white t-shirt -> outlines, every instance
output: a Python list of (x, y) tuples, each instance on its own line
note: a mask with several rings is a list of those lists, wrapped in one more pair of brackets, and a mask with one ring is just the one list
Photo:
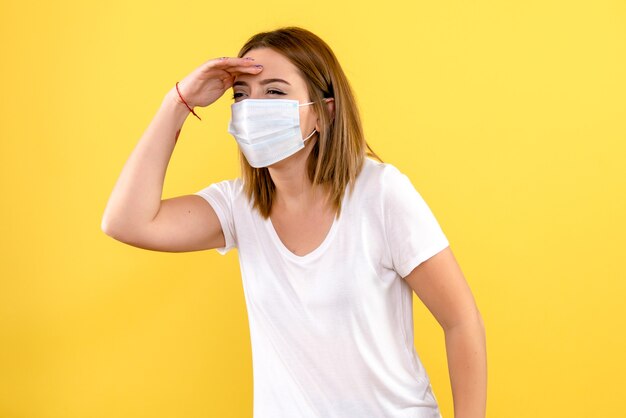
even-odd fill
[(254, 392), (253, 402), (254, 418), (440, 418), (440, 412), (427, 374), (415, 350), (413, 342), (412, 289), (403, 278), (422, 262), (446, 248), (449, 244), (435, 217), (408, 177), (391, 164), (378, 162), (367, 157), (352, 194), (347, 186), (339, 219), (335, 219), (325, 239), (317, 249), (303, 256), (294, 255), (281, 241), (269, 219), (265, 220), (248, 201), (239, 178), (214, 183), (196, 193), (207, 200), (219, 217), (225, 238), (225, 246), (216, 250), (223, 255), (233, 248), (238, 250), (251, 338)]

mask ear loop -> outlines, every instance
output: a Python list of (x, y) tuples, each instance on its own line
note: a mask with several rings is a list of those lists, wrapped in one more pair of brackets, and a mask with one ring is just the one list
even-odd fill
[(315, 128), (314, 128), (312, 133), (308, 136), (306, 137), (308, 138), (303, 139), (303, 142), (307, 140), (313, 136), (315, 132), (316, 133), (317, 132)]
[[(312, 133), (306, 137), (303, 141), (304, 142), (313, 136), (315, 132), (317, 132), (315, 128), (314, 128)], [(314, 103), (316, 102), (310, 102), (306, 103), (300, 104), (298, 105), (299, 107), (302, 106), (309, 105)]]

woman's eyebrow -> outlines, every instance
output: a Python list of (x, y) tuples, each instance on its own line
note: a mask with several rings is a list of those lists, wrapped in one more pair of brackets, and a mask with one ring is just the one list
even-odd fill
[[(269, 79), (265, 79), (261, 81), (260, 82), (261, 85), (265, 85), (275, 82), (285, 83), (283, 84), (291, 85), (290, 83), (283, 79), (275, 78), (271, 78)], [(241, 81), (237, 81), (233, 84), (233, 88), (235, 86), (244, 86), (248, 87), (249, 86), (247, 82)]]

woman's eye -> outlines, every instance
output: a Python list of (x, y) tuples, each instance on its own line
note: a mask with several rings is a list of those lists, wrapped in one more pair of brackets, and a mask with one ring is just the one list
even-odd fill
[[(265, 94), (278, 95), (285, 95), (287, 94), (279, 90), (273, 89), (268, 89)], [(234, 92), (233, 96), (232, 94), (232, 100), (236, 100), (245, 96), (245, 92)]]

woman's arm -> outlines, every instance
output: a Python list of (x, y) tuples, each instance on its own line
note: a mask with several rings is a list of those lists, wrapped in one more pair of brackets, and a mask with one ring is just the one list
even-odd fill
[(184, 195), (166, 199), (161, 198), (165, 175), (176, 141), (186, 117), (190, 114), (189, 110), (180, 100), (176, 90), (171, 90), (165, 96), (155, 116), (128, 159), (109, 198), (101, 223), (101, 229), (108, 235), (121, 242), (140, 248), (157, 251), (176, 252), (195, 251), (223, 247), (225, 240), (219, 219), (213, 208), (202, 197), (194, 195)]
[(190, 112), (183, 103), (175, 98), (176, 91), (170, 91), (165, 96), (155, 116), (137, 144), (126, 162), (109, 198), (103, 215), (101, 229), (111, 236), (136, 235), (136, 230), (140, 229), (153, 220), (159, 211), (160, 207), (165, 174), (182, 126)]
[(450, 248), (447, 248), (420, 264), (408, 275), (404, 278), (444, 329), (450, 379), (452, 389), (455, 418), (485, 418), (486, 410), (487, 369), (486, 352), (486, 341), (484, 325), (470, 289), (458, 264)]
[(259, 74), (263, 68), (255, 66), (252, 59), (222, 57), (205, 62), (193, 71), (166, 94), (155, 116), (142, 136), (125, 164), (109, 198), (101, 222), (101, 229), (108, 235), (120, 241), (139, 247), (153, 250), (178, 252), (217, 248), (226, 244), (218, 217), (213, 208), (202, 197), (195, 195), (185, 195), (162, 200), (163, 186), (167, 168), (183, 124), (190, 113), (189, 108), (208, 106), (221, 97), (227, 89), (231, 88), (236, 76), (242, 74)]

